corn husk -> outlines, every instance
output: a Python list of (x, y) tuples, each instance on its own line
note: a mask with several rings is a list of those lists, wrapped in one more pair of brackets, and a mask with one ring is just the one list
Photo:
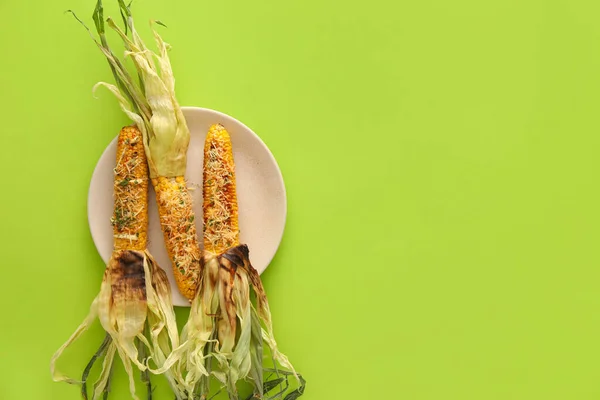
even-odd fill
[[(98, 0), (93, 16), (98, 36), (98, 40), (82, 21), (73, 14), (88, 31), (99, 48), (105, 56), (115, 79), (116, 85), (101, 82), (96, 86), (105, 86), (116, 96), (123, 111), (136, 124), (143, 134), (147, 159), (151, 178), (184, 176), (187, 163), (187, 150), (190, 138), (190, 133), (182, 111), (175, 95), (175, 82), (168, 54), (169, 46), (153, 28), (153, 34), (158, 50), (154, 52), (147, 48), (137, 32), (129, 6), (122, 0), (118, 0), (120, 9), (125, 25), (124, 31), (110, 17), (106, 19), (106, 24), (120, 36), (126, 48), (125, 57), (131, 59), (138, 73), (138, 83), (134, 81), (120, 59), (111, 50), (105, 37), (105, 25), (102, 1)], [(156, 24), (162, 25), (161, 21), (155, 21)]]
[[(304, 387), (304, 380), (296, 372), (286, 356), (280, 352), (274, 337), (271, 316), (266, 295), (258, 273), (252, 266), (249, 260), (249, 251), (245, 244), (230, 249), (219, 255), (206, 252), (203, 257), (203, 272), (198, 293), (191, 306), (189, 319), (183, 329), (181, 337), (182, 345), (174, 351), (161, 369), (155, 372), (161, 372), (174, 365), (181, 371), (186, 371), (183, 384), (187, 393), (190, 398), (207, 399), (209, 394), (210, 376), (216, 378), (229, 395), (230, 399), (239, 399), (237, 383), (242, 380), (250, 382), (254, 388), (254, 398), (264, 398), (266, 385), (269, 391), (275, 388), (264, 381), (265, 371), (263, 364), (264, 346), (268, 349), (275, 364), (279, 368), (270, 371), (274, 372), (278, 383), (287, 382), (288, 376), (295, 376), (301, 387), (286, 396), (294, 396), (302, 394)], [(283, 398), (284, 389), (278, 398)]]
[[(85, 384), (92, 364), (99, 358), (103, 358), (102, 372), (94, 385), (93, 399), (98, 399), (107, 392), (115, 354), (119, 356), (129, 377), (129, 389), (133, 398), (138, 399), (134, 382), (133, 367), (145, 373), (149, 368), (148, 364), (150, 360), (159, 368), (166, 361), (172, 349), (179, 346), (179, 340), (171, 298), (170, 288), (167, 277), (148, 252), (121, 250), (114, 252), (106, 268), (99, 293), (91, 305), (89, 314), (68, 340), (58, 350), (53, 356), (51, 362), (51, 373), (55, 381), (62, 381), (72, 384)], [(83, 372), (82, 380), (72, 378), (60, 372), (55, 365), (64, 351), (74, 343), (92, 324), (98, 319), (108, 336)], [(180, 383), (182, 378), (176, 366), (166, 371), (165, 375), (178, 399), (184, 399), (183, 388)], [(140, 356), (140, 349), (147, 358)]]

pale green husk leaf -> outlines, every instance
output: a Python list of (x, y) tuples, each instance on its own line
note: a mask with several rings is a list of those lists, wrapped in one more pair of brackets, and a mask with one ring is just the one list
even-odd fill
[[(143, 258), (143, 265), (145, 288), (145, 296), (127, 288), (120, 290), (121, 277), (117, 271), (120, 266), (114, 264), (119, 252), (115, 252), (105, 272), (99, 295), (94, 299), (88, 315), (68, 340), (56, 351), (51, 360), (51, 373), (54, 381), (62, 381), (72, 384), (82, 384), (87, 377), (88, 368), (84, 373), (84, 379), (80, 380), (74, 379), (60, 372), (56, 367), (57, 362), (65, 350), (70, 346), (98, 319), (111, 340), (105, 353), (100, 375), (94, 386), (93, 400), (99, 398), (106, 390), (115, 354), (119, 354), (129, 378), (129, 387), (132, 398), (137, 399), (132, 366), (141, 371), (146, 371), (150, 360), (160, 369), (173, 349), (179, 346), (179, 340), (168, 280), (166, 275), (147, 252), (138, 254)], [(177, 368), (170, 368), (164, 373), (178, 400), (186, 399), (184, 394), (183, 379)], [(144, 347), (144, 352), (149, 355), (148, 360), (140, 360), (137, 343)]]
[[(126, 24), (126, 31), (121, 30), (110, 17), (106, 19), (107, 25), (121, 37), (126, 49), (124, 56), (132, 60), (138, 74), (138, 84), (129, 74), (123, 63), (111, 50), (106, 39), (102, 2), (98, 0), (94, 14), (94, 20), (100, 41), (96, 40), (90, 32), (95, 42), (106, 58), (112, 70), (116, 85), (100, 84), (108, 87), (117, 98), (121, 107), (128, 117), (132, 119), (143, 133), (146, 153), (151, 178), (184, 176), (187, 162), (186, 156), (190, 138), (190, 133), (181, 108), (175, 96), (175, 82), (168, 54), (169, 46), (153, 28), (153, 34), (158, 51), (150, 51), (138, 34), (129, 8), (123, 1), (119, 0), (121, 14)], [(127, 27), (130, 32), (131, 38), (127, 35)]]
[[(287, 375), (295, 376), (301, 387), (287, 394), (291, 399), (303, 393), (304, 381), (296, 372), (286, 356), (280, 352), (274, 338), (271, 317), (265, 293), (257, 273), (250, 264), (245, 245), (231, 249), (219, 256), (205, 252), (203, 259), (204, 266), (198, 292), (192, 303), (189, 319), (182, 331), (181, 346), (172, 353), (165, 365), (179, 365), (179, 370), (185, 373), (185, 385), (188, 396), (201, 399), (210, 398), (208, 379), (211, 375), (221, 384), (231, 400), (239, 399), (237, 384), (241, 381), (248, 381), (254, 388), (254, 395), (260, 398), (279, 384), (285, 382), (287, 386), (281, 386), (280, 393), (268, 398), (278, 398), (283, 399), (288, 387)], [(270, 386), (274, 381), (264, 382), (263, 349), (265, 343), (270, 351), (272, 357), (278, 367), (277, 384)], [(256, 308), (251, 299), (251, 290), (256, 294)]]

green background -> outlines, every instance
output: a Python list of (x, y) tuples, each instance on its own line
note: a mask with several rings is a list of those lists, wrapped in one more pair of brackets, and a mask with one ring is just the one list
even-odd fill
[[(598, 151), (600, 147), (600, 3), (590, 0), (320, 1), (166, 1), (140, 0), (132, 8), (142, 35), (149, 39), (146, 21), (157, 17), (170, 27), (162, 34), (173, 46), (172, 56), (180, 104), (212, 108), (234, 116), (257, 132), (277, 157), (287, 186), (289, 214), (282, 246), (263, 278), (270, 299), (279, 345), (309, 381), (304, 399), (408, 399), (413, 400), (600, 399), (600, 308)], [(86, 196), (93, 168), (106, 145), (127, 121), (108, 92), (94, 99), (90, 87), (99, 80), (112, 80), (106, 63), (80, 25), (62, 11), (72, 8), (90, 23), (94, 0), (20, 1), (0, 0), (0, 78), (1, 262), (0, 399), (78, 399), (78, 388), (50, 381), (49, 359), (85, 316), (100, 283), (104, 266), (91, 240), (86, 217)], [(97, 325), (61, 363), (66, 372), (77, 373), (102, 339)], [(113, 399), (128, 399), (123, 369), (119, 366)], [(160, 380), (155, 399), (170, 399), (166, 385)], [(107, 0), (107, 15), (118, 16), (114, 3)], [(187, 310), (177, 311), (183, 321)]]

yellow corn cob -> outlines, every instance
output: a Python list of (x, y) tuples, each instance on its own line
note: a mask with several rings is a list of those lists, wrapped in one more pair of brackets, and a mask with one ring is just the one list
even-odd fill
[(114, 170), (114, 210), (112, 220), (115, 250), (132, 250), (145, 251), (147, 243), (147, 235), (148, 213), (147, 205), (148, 197), (148, 169), (144, 147), (142, 133), (134, 126), (129, 126), (121, 129), (118, 137), (116, 166)]
[(204, 154), (203, 183), (204, 247), (206, 251), (216, 254), (220, 254), (230, 248), (239, 245), (238, 207), (237, 202), (234, 161), (230, 136), (224, 127), (220, 124), (215, 124), (210, 127), (205, 141)]
[(184, 296), (191, 300), (195, 295), (198, 283), (200, 249), (197, 240), (191, 196), (188, 191), (184, 177), (180, 176), (175, 178), (159, 177), (152, 180), (156, 195), (161, 225), (167, 250), (172, 261), (175, 278), (179, 289)]

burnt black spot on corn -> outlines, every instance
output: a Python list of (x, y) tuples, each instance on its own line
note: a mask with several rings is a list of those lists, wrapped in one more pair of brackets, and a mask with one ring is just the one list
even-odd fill
[(111, 282), (113, 301), (116, 297), (133, 300), (146, 301), (146, 286), (144, 267), (144, 254), (136, 251), (128, 250), (116, 250), (113, 255), (108, 267), (108, 271), (111, 275)]

